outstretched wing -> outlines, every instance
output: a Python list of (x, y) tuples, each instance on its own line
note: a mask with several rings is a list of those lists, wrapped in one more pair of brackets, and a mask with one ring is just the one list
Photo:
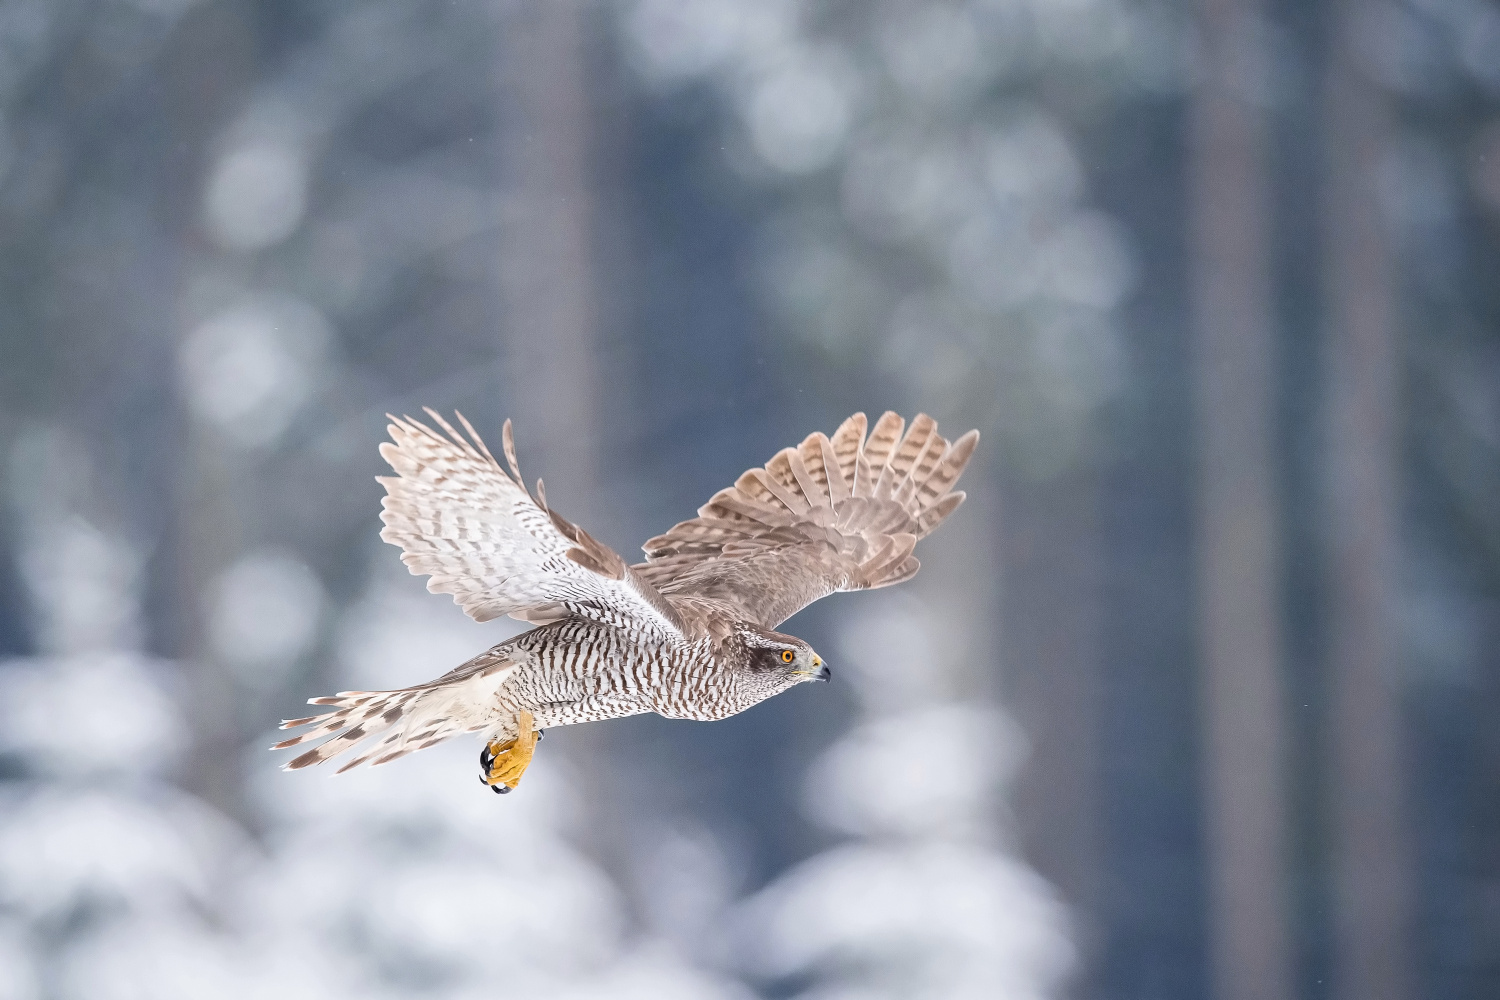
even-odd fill
[(907, 429), (901, 416), (887, 411), (866, 438), (867, 418), (860, 412), (846, 420), (831, 439), (821, 433), (811, 435), (796, 448), (784, 449), (762, 468), (748, 469), (733, 486), (717, 493), (697, 514), (644, 544), (647, 561), (632, 567), (678, 606), (691, 607), (695, 598), (728, 605), (751, 621), (773, 628), (808, 604), (833, 592), (883, 587), (909, 579), (920, 567), (912, 552), (918, 540), (936, 528), (966, 497), (953, 489), (979, 440), (973, 429), (951, 443), (937, 433), (937, 422), (920, 413)]
[(535, 498), (524, 488), (516, 461), (510, 420), (504, 424), (503, 442), (510, 475), (500, 467), (470, 424), (459, 414), (469, 438), (458, 433), (435, 410), (428, 413), (447, 436), (414, 419), (390, 417), (391, 442), (381, 444), (380, 452), (398, 475), (378, 478), (385, 488), (382, 539), (403, 549), (402, 559), (414, 575), (429, 575), (428, 591), (451, 594), (470, 617), (483, 622), (505, 614), (532, 622), (546, 622), (574, 614), (611, 622), (624, 620), (679, 638), (688, 628), (676, 609), (616, 553), (549, 508), (541, 481)]

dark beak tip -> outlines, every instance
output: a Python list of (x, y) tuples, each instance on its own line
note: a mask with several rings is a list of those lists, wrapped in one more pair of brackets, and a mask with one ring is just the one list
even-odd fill
[(822, 682), (827, 682), (831, 680), (831, 670), (824, 664), (819, 670), (815, 676), (817, 681)]

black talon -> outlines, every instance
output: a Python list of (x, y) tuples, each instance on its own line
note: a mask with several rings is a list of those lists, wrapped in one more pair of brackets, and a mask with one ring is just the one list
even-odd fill
[(545, 730), (536, 730), (536, 738), (539, 743), (542, 740), (545, 734)]
[(512, 788), (503, 784), (496, 784), (490, 786), (495, 793), (502, 795), (510, 793)]

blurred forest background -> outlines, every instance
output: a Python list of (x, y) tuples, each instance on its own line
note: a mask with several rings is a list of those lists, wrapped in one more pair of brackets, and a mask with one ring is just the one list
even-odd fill
[[(1500, 3), (1490, 0), (829, 0), (460, 1), (5, 0), (0, 18), (0, 998), (398, 997), (1390, 999), (1500, 997)], [(498, 800), (475, 782), (477, 745), (461, 741), (370, 772), (282, 774), (265, 746), (310, 695), (424, 681), (507, 635), (427, 593), (377, 537), (384, 416), (459, 407), (492, 442), (514, 416), (522, 465), (563, 511), (623, 553), (684, 517), (746, 467), (859, 409), (932, 412), (949, 432), (984, 431), (965, 508), (923, 547), (924, 574), (905, 588), (826, 600), (788, 625), (828, 657), (836, 677), (711, 726), (643, 717), (552, 733), (520, 793)]]

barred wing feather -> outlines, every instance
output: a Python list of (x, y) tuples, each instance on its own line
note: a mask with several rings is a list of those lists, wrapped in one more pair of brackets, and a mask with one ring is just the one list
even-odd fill
[(535, 497), (525, 489), (516, 461), (510, 420), (504, 424), (503, 442), (510, 473), (501, 468), (469, 423), (458, 415), (469, 437), (460, 434), (434, 410), (426, 411), (445, 434), (413, 419), (390, 417), (391, 442), (381, 444), (380, 452), (398, 475), (378, 478), (385, 488), (382, 539), (403, 549), (402, 560), (414, 575), (429, 575), (428, 591), (450, 594), (471, 618), (483, 622), (505, 614), (539, 624), (572, 614), (650, 629), (666, 637), (681, 639), (690, 628), (674, 606), (616, 553), (549, 508), (541, 481)]
[(763, 467), (749, 469), (730, 487), (717, 493), (694, 517), (645, 543), (647, 561), (632, 568), (678, 606), (692, 606), (696, 598), (727, 606), (771, 629), (811, 602), (835, 592), (883, 587), (910, 579), (920, 567), (913, 548), (961, 504), (966, 494), (953, 490), (980, 437), (972, 430), (951, 442), (938, 434), (936, 421), (921, 413), (907, 426), (899, 415), (887, 411), (868, 432), (864, 413), (853, 414), (831, 437), (813, 433), (797, 447), (782, 450)]

